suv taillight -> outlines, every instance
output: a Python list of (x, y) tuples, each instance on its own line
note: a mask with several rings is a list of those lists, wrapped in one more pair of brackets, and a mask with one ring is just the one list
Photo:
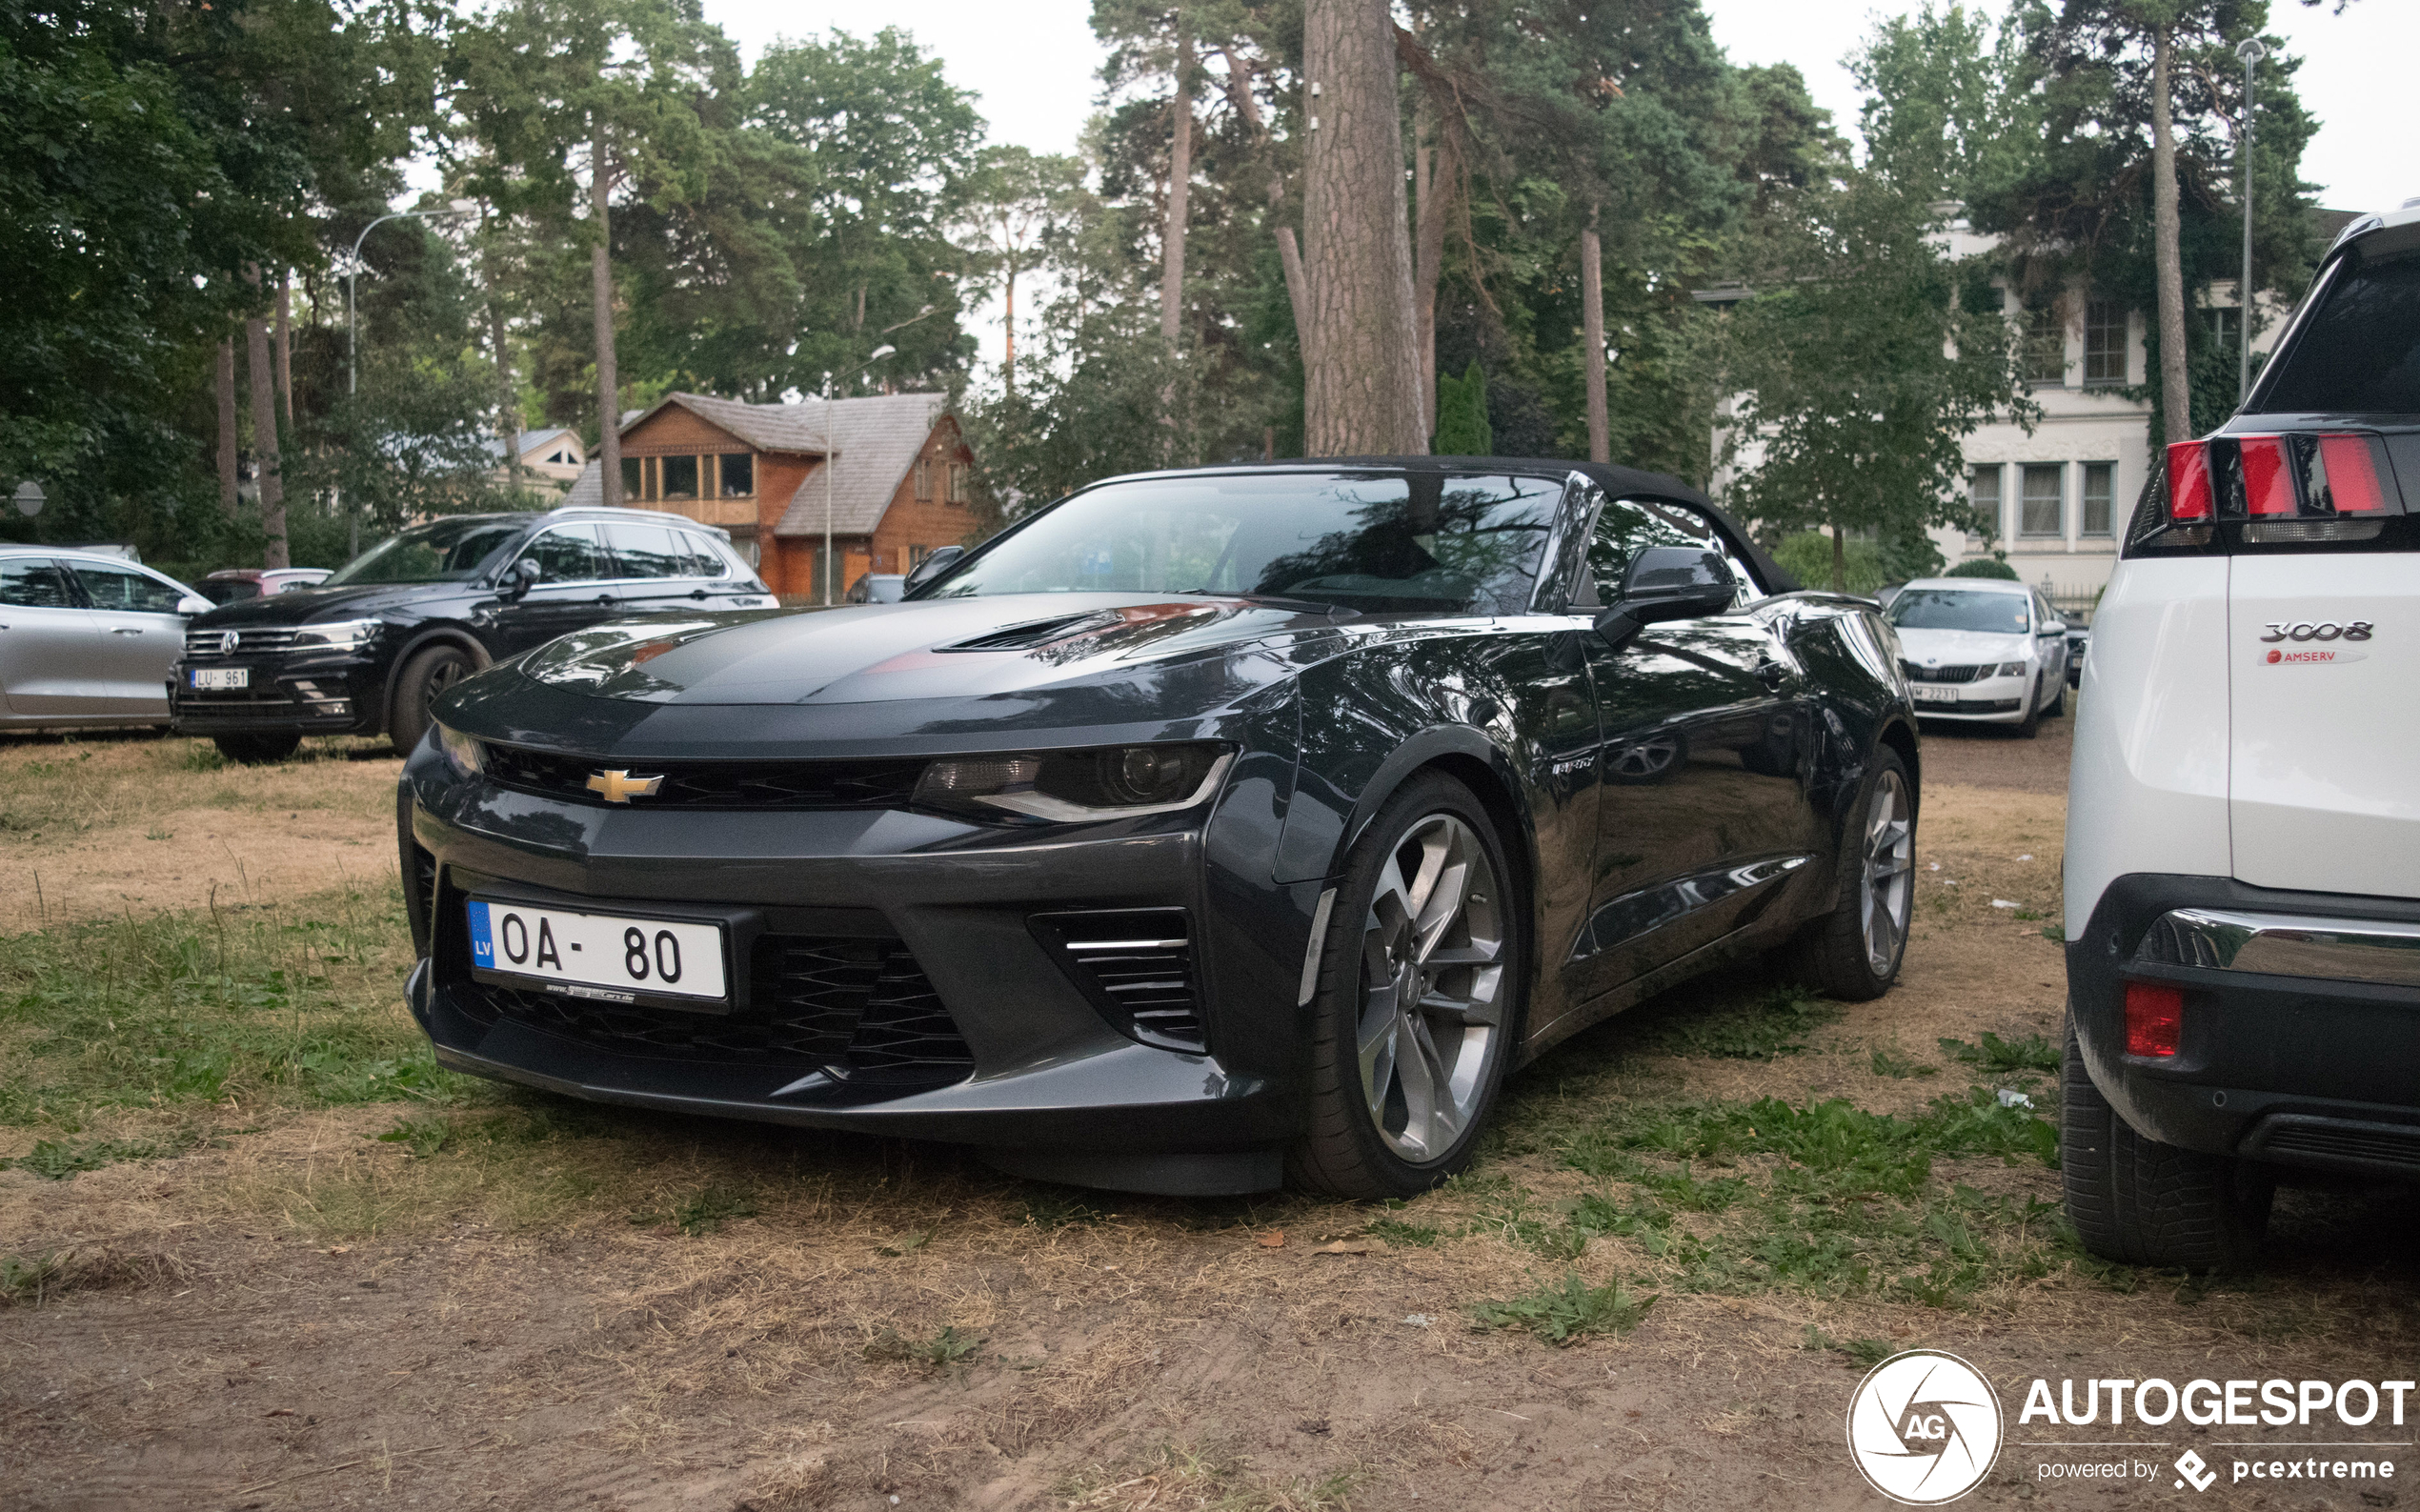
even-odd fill
[(2168, 514), (2172, 522), (2208, 521), (2214, 514), (2207, 443), (2199, 440), (2168, 445)]
[(2219, 435), (2204, 440), (2170, 444), (2167, 449), (2168, 516), (2170, 523), (2198, 524), (2220, 518), (2268, 522), (2384, 516), (2396, 512), (2381, 438), (2362, 433), (2304, 433)]

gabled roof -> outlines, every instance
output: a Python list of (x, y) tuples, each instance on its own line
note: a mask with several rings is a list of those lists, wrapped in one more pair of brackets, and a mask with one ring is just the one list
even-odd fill
[[(878, 525), (899, 485), (947, 407), (947, 396), (935, 392), (808, 402), (780, 408), (805, 412), (801, 421), (829, 432), (837, 459), (830, 477), (832, 528), (837, 534), (867, 534)], [(774, 534), (785, 536), (819, 535), (825, 528), (826, 480), (819, 467), (800, 484)]]
[(808, 415), (817, 405), (756, 405), (684, 393), (673, 393), (635, 418), (625, 418), (621, 428), (625, 435), (669, 406), (678, 406), (759, 451), (821, 455), (828, 450), (819, 418)]

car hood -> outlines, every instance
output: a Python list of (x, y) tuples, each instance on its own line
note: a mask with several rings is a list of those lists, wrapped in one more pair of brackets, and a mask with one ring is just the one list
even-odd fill
[(351, 585), (333, 588), (302, 586), (235, 601), (192, 618), (191, 628), (230, 629), (291, 626), (312, 621), (342, 619), (378, 614), (406, 603), (425, 601), (433, 595), (475, 591), (472, 584), (434, 583)]
[(1981, 632), (1899, 628), (1897, 632), (1905, 659), (1919, 667), (1973, 665), (2023, 660), (2031, 653), (2031, 639), (2028, 635)]
[(523, 658), (518, 670), (534, 681), (599, 697), (656, 704), (755, 705), (845, 704), (992, 696), (1126, 674), (1144, 661), (1159, 665), (1298, 628), (1329, 626), (1327, 614), (1237, 599), (1124, 594), (1049, 594), (863, 605), (746, 618), (706, 615), (654, 622), (622, 622), (567, 635)]

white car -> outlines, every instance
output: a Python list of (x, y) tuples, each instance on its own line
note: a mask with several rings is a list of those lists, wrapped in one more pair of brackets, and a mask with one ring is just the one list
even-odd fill
[(87, 551), (20, 545), (0, 546), (0, 728), (21, 729), (169, 723), (168, 678), (179, 655), (187, 618), (214, 607), (189, 587), (121, 556)]
[(2211, 437), (2171, 445), (2136, 511), (2095, 619), (2074, 743), (2064, 873), (2069, 1007), (2060, 1148), (2067, 1209), (2083, 1244), (2107, 1259), (2150, 1265), (2235, 1266), (2252, 1261), (2280, 1175), (2409, 1182), (2420, 1177), (2420, 709), (2411, 671), (2420, 649), (2420, 207), (2353, 222), (2330, 252), (2242, 411)]
[(1919, 716), (2011, 725), (2027, 738), (2036, 734), (2041, 716), (2064, 715), (2067, 677), (2067, 625), (2035, 592), (2019, 583), (1992, 578), (1945, 577), (1909, 581), (1891, 600), (1886, 615), (1897, 634)]

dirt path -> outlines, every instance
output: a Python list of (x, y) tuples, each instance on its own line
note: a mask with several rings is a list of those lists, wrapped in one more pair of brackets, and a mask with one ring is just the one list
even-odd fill
[[(2398, 1194), (2283, 1198), (2265, 1276), (2234, 1284), (2091, 1268), (2052, 1245), (2043, 1264), (1934, 1306), (1850, 1285), (1689, 1290), (1630, 1238), (1542, 1244), (1569, 1203), (1607, 1186), (1559, 1160), (1539, 1130), (1624, 1098), (1849, 1102), (1905, 1116), (1968, 1077), (1939, 1040), (2055, 1034), (2062, 997), (2053, 915), (2063, 803), (2024, 784), (1931, 785), (1923, 818), (1919, 913), (1903, 986), (1812, 1031), (1802, 1053), (1724, 1059), (1675, 1049), (1674, 1032), (1756, 981), (1701, 983), (1580, 1037), (1516, 1079), (1502, 1140), (1463, 1181), (1399, 1209), (1361, 1209), (1288, 1197), (1228, 1203), (1121, 1199), (1013, 1181), (949, 1149), (618, 1112), (493, 1090), (437, 1109), (397, 1103), (267, 1118), (229, 1109), (181, 1159), (128, 1161), (55, 1182), (0, 1171), (0, 1263), (50, 1255), (57, 1292), (0, 1309), (0, 1509), (437, 1507), (673, 1509), (958, 1508), (1876, 1507), (1842, 1444), (1857, 1349), (1949, 1348), (1999, 1384), (2011, 1441), (2138, 1438), (2015, 1421), (2027, 1378), (2409, 1378), (2420, 1335), (2420, 1205)], [(2039, 1483), (2038, 1465), (2117, 1451), (2011, 1446), (1969, 1503), (2368, 1508), (2410, 1503), (2408, 1488), (2327, 1481), (2279, 1488)], [(1632, 1329), (1553, 1348), (1527, 1332), (1474, 1329), (1471, 1308), (1571, 1275), (1653, 1298)], [(1936, 1171), (1959, 1191), (2052, 1218), (2056, 1175), (2038, 1160), (1963, 1159)], [(2177, 1427), (2154, 1437), (2216, 1462), (2260, 1444), (2332, 1434)]]

